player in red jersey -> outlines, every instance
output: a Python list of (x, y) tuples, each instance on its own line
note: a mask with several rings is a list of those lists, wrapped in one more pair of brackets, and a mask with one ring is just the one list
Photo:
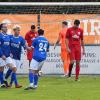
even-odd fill
[[(37, 33), (35, 29), (35, 25), (31, 25), (31, 30), (30, 31), (26, 33), (25, 38), (26, 41), (29, 47), (31, 47), (32, 43), (33, 40), (35, 40), (33, 39), (37, 37)], [(33, 50), (31, 51), (27, 51), (27, 58), (29, 61), (29, 65), (30, 67), (30, 63), (32, 59)]]
[(85, 52), (84, 46), (83, 35), (83, 31), (80, 27), (79, 29), (80, 21), (79, 20), (75, 20), (74, 22), (74, 26), (69, 28), (68, 29), (66, 35), (66, 44), (67, 50), (70, 54), (71, 62), (69, 66), (69, 70), (68, 77), (71, 77), (71, 74), (74, 63), (76, 60), (76, 79), (75, 80), (77, 81), (79, 76), (80, 68), (81, 53), (81, 45), (83, 50), (83, 55)]

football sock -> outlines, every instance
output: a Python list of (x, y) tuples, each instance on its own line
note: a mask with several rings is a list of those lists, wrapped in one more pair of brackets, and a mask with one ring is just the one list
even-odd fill
[(11, 85), (14, 81), (15, 85), (18, 85), (17, 76), (16, 78), (16, 74), (17, 73), (13, 72), (11, 78), (11, 83), (10, 81)]
[(0, 72), (0, 78), (1, 84), (4, 84), (3, 76), (3, 72), (4, 71)]
[(33, 83), (33, 73), (31, 72), (29, 72), (29, 80), (30, 84)]
[(78, 79), (80, 70), (80, 68), (79, 64), (76, 64), (76, 79)]
[(12, 72), (13, 71), (9, 68), (5, 76), (6, 81), (7, 80), (11, 74)]
[(70, 64), (69, 66), (69, 70), (68, 77), (71, 77), (72, 69), (74, 64)]
[(37, 86), (38, 84), (38, 75), (36, 74), (34, 74), (34, 86)]

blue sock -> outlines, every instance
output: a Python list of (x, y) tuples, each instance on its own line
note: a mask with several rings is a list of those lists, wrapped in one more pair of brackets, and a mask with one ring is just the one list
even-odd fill
[(14, 80), (15, 85), (18, 85), (17, 76), (16, 78), (16, 73), (14, 71), (12, 74), (12, 83)]
[(5, 79), (8, 79), (12, 72), (11, 68), (10, 70), (9, 68), (5, 76)]
[(34, 86), (37, 86), (38, 84), (38, 75), (36, 74), (34, 74)]
[(14, 81), (13, 74), (12, 72), (11, 78), (10, 85), (12, 85)]
[(0, 78), (1, 84), (4, 84), (3, 76), (3, 72), (4, 71), (0, 72)]
[(33, 73), (31, 72), (29, 72), (29, 82), (32, 83), (33, 83)]

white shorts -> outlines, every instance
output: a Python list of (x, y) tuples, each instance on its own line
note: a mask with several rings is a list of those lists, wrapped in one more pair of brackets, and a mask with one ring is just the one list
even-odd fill
[(13, 67), (16, 67), (16, 63), (15, 62), (11, 57), (7, 57), (6, 60), (2, 60), (4, 59), (0, 58), (0, 66), (6, 66), (8, 64), (13, 64)]
[(1, 57), (0, 59), (0, 67), (4, 67), (5, 66), (5, 62)]
[(20, 64), (20, 60), (17, 60), (13, 59), (13, 64), (15, 64), (15, 67), (18, 67), (16, 68), (20, 67), (21, 63)]
[(35, 70), (41, 70), (42, 67), (44, 63), (44, 61), (40, 62), (37, 61), (33, 59), (32, 60), (30, 64), (30, 69)]

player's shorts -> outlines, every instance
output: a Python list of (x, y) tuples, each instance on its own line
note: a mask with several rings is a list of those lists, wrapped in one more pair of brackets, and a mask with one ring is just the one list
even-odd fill
[(32, 59), (30, 66), (30, 69), (35, 70), (41, 70), (42, 67), (44, 63), (44, 61), (40, 62), (36, 61), (37, 60)]
[(0, 67), (4, 67), (5, 66), (5, 62), (1, 57), (0, 59)]
[(2, 60), (4, 59), (0, 58), (0, 66), (6, 66), (8, 64), (13, 64), (13, 67), (16, 67), (15, 61), (10, 57), (7, 57), (6, 60)]
[(31, 61), (32, 59), (33, 54), (33, 50), (31, 51), (27, 51), (27, 59)]
[(71, 46), (70, 49), (71, 51), (70, 56), (71, 60), (73, 60), (80, 61), (81, 59), (81, 46), (75, 45), (77, 46), (73, 45), (75, 46)]
[(21, 64), (20, 60), (17, 60), (13, 59), (13, 64), (15, 64), (15, 67), (18, 68), (22, 65)]

